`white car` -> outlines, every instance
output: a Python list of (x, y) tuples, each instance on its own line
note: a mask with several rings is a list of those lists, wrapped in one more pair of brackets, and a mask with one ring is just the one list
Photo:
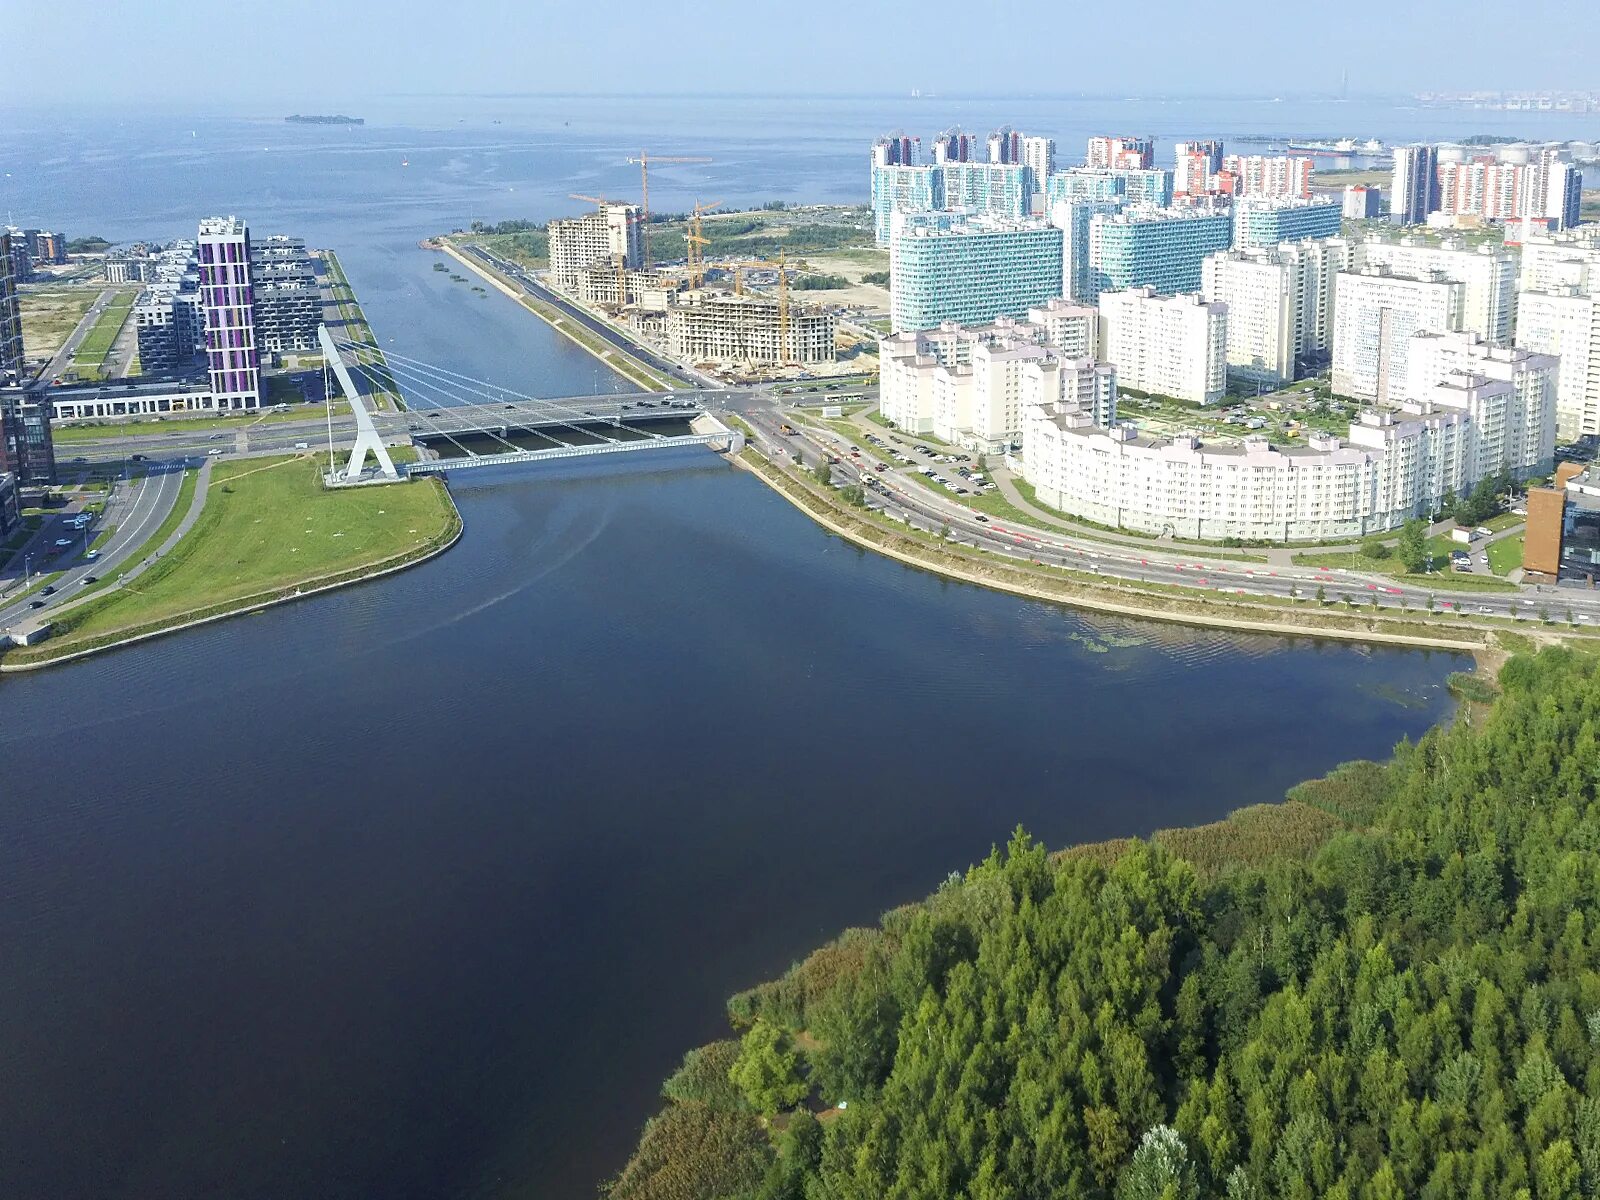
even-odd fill
[(64, 548), (69, 547), (75, 544), (73, 540), (69, 539), (56, 539), (55, 546), (59, 548)]

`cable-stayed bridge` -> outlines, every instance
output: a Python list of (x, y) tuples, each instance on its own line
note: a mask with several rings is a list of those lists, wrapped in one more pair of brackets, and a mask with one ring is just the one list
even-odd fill
[[(393, 482), (405, 477), (467, 469), (690, 446), (710, 446), (735, 452), (743, 447), (743, 435), (710, 416), (697, 401), (651, 393), (556, 399), (530, 398), (505, 387), (375, 346), (338, 339), (323, 325), (318, 333), (327, 366), (350, 404), (357, 432), (344, 469), (334, 468), (327, 477), (331, 486)], [(396, 467), (385, 448), (385, 438), (403, 433), (423, 446), (420, 461)], [(400, 412), (375, 414), (368, 404), (386, 395)], [(690, 433), (663, 432), (655, 427), (667, 422), (689, 425)], [(530, 446), (512, 440), (519, 436), (550, 444)], [(329, 447), (334, 450), (330, 400)], [(438, 452), (446, 443), (454, 452)]]

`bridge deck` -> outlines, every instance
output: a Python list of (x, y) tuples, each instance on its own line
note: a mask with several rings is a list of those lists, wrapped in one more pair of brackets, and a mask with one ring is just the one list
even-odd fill
[(406, 472), (411, 475), (437, 474), (470, 468), (611, 454), (634, 451), (709, 445), (730, 440), (729, 432), (681, 435), (588, 445), (561, 446), (544, 449), (432, 459), (408, 465)]

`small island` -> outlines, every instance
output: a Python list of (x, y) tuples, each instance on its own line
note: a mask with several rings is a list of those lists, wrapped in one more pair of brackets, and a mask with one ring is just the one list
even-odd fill
[(303, 115), (298, 114), (285, 117), (285, 121), (291, 123), (330, 125), (364, 125), (364, 118), (341, 115)]

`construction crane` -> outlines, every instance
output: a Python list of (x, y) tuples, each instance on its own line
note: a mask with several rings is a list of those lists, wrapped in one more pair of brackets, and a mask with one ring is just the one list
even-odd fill
[(697, 202), (689, 220), (689, 229), (685, 236), (687, 247), (686, 259), (689, 285), (691, 289), (698, 288), (703, 281), (704, 269), (704, 247), (710, 244), (710, 239), (703, 236), (702, 215), (720, 206), (721, 201), (717, 201), (704, 205)]
[[(776, 260), (747, 260), (716, 264), (720, 266), (733, 267), (735, 274), (735, 295), (744, 295), (742, 271), (746, 269), (775, 270), (777, 275), (778, 303), (778, 365), (789, 365), (791, 360), (789, 335), (790, 321), (790, 301), (787, 271), (788, 261), (781, 247)], [(805, 270), (806, 260), (797, 260), (795, 264), (797, 270)]]
[(646, 151), (641, 151), (637, 158), (630, 157), (627, 161), (629, 165), (637, 163), (641, 168), (642, 219), (644, 266), (647, 271), (653, 266), (650, 243), (648, 192), (648, 167), (651, 162), (662, 163), (711, 163), (713, 159), (702, 156), (652, 156)]
[[(624, 238), (624, 249), (622, 253), (612, 255), (615, 261), (617, 294), (617, 307), (619, 311), (627, 304), (626, 281), (626, 238)], [(626, 202), (609, 200), (603, 197), (591, 196), (580, 194), (569, 194), (569, 198), (594, 203), (603, 212), (607, 205)], [(637, 221), (638, 217), (631, 220)]]

